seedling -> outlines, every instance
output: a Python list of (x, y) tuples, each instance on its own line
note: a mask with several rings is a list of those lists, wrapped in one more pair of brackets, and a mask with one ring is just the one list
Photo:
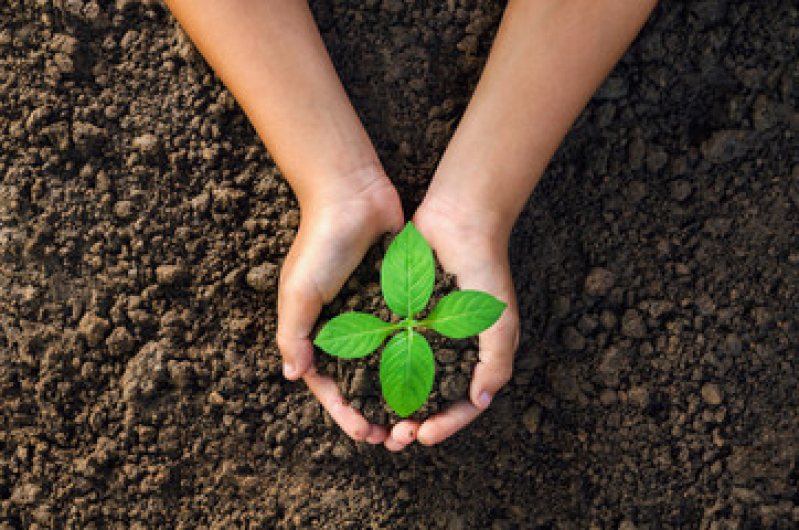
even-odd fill
[(398, 323), (388, 323), (373, 315), (359, 312), (344, 313), (330, 320), (319, 332), (314, 342), (316, 346), (332, 356), (349, 359), (363, 357), (375, 351), (392, 333), (397, 332), (386, 344), (380, 361), (379, 374), (383, 395), (389, 407), (402, 417), (410, 415), (423, 405), (432, 389), (435, 369), (434, 355), (429, 344), (415, 328), (430, 328), (447, 337), (459, 339), (478, 334), (496, 323), (507, 305), (486, 292), (472, 290), (455, 291), (444, 297), (423, 320), (414, 319), (427, 305), (433, 291), (435, 276), (435, 267), (432, 249), (410, 221), (388, 247), (381, 269), (381, 288), (388, 307), (403, 319)]

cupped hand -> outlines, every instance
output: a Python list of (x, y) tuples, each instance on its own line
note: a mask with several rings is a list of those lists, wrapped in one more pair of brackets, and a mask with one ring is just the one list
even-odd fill
[(403, 213), (397, 192), (385, 176), (381, 175), (364, 187), (335, 200), (327, 199), (303, 208), (299, 230), (281, 270), (278, 292), (277, 344), (284, 361), (283, 369), (285, 377), (290, 380), (302, 378), (336, 423), (354, 440), (380, 444), (386, 440), (387, 432), (385, 426), (372, 425), (356, 410), (345, 402), (334, 380), (319, 374), (315, 369), (312, 331), (324, 304), (332, 300), (362, 259), (368, 249), (383, 233), (400, 231), (403, 225)]
[(431, 246), (443, 269), (456, 277), (459, 288), (485, 291), (508, 304), (500, 319), (491, 327), (479, 335), (479, 359), (472, 376), (468, 399), (456, 403), (446, 410), (429, 418), (423, 422), (404, 420), (393, 426), (385, 443), (388, 450), (399, 451), (416, 439), (424, 445), (437, 444), (458, 431), (473, 420), (488, 407), (496, 394), (511, 379), (513, 360), (519, 339), (519, 322), (518, 309), (507, 254), (508, 235), (505, 230), (494, 230), (474, 212), (460, 211), (457, 205), (443, 203), (428, 196), (415, 214), (413, 222)]

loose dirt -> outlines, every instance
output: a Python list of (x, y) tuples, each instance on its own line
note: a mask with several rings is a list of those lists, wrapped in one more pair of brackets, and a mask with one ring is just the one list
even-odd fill
[[(795, 528), (799, 521), (796, 502), (798, 269), (795, 58), (796, 9), (792, 2), (662, 2), (636, 42), (584, 111), (553, 160), (515, 228), (510, 251), (522, 318), (522, 337), (512, 381), (473, 425), (437, 447), (414, 446), (399, 454), (350, 441), (334, 426), (302, 384), (284, 382), (274, 341), (276, 276), (298, 226), (299, 214), (292, 193), (234, 101), (157, 1), (9, 0), (0, 9), (0, 528), (267, 528), (714, 529)], [(479, 74), (501, 15), (502, 2), (334, 1), (313, 3), (320, 27), (351, 97), (410, 213), (421, 196)], [(462, 363), (473, 349), (440, 347), (438, 393), (453, 397), (463, 391)], [(375, 296), (375, 270), (347, 293), (367, 309)], [(369, 390), (369, 363), (354, 366), (341, 384)], [(374, 391), (364, 405), (384, 415)]]

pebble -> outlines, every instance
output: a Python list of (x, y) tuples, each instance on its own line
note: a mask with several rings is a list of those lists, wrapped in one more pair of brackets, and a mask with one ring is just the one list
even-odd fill
[(188, 361), (176, 361), (172, 360), (167, 363), (170, 379), (176, 387), (184, 389), (190, 387), (194, 380), (194, 370), (192, 364)]
[(156, 268), (156, 278), (158, 283), (162, 285), (172, 285), (180, 282), (186, 278), (188, 272), (184, 266), (176, 264), (172, 264), (168, 265), (161, 265)]
[(622, 327), (621, 325), (622, 333), (627, 337), (640, 339), (645, 337), (647, 333), (646, 325), (640, 313), (634, 309), (629, 309), (622, 315)]
[(649, 394), (648, 390), (644, 387), (641, 386), (631, 387), (627, 393), (628, 399), (631, 403), (639, 407), (640, 408), (645, 409), (649, 404)]
[(599, 267), (595, 267), (589, 272), (585, 280), (584, 289), (586, 295), (597, 297), (605, 296), (613, 286), (615, 283), (615, 275), (607, 269)]
[(722, 404), (723, 400), (723, 395), (721, 390), (717, 384), (711, 383), (707, 383), (701, 387), (701, 394), (702, 398), (706, 403), (710, 405), (715, 406)]
[(603, 327), (607, 330), (613, 330), (618, 323), (618, 319), (612, 311), (608, 310), (603, 310), (600, 316), (600, 322)]
[(90, 123), (82, 122), (74, 122), (72, 128), (72, 138), (75, 145), (78, 149), (88, 150), (94, 147), (103, 140), (106, 134), (106, 130)]
[(99, 317), (93, 313), (86, 313), (81, 320), (78, 327), (78, 331), (86, 340), (89, 346), (93, 347), (101, 343), (110, 329), (110, 325), (108, 320)]
[(692, 187), (689, 181), (683, 180), (678, 180), (671, 183), (671, 198), (678, 202), (682, 202), (689, 198), (692, 192)]
[(457, 362), (458, 358), (458, 354), (456, 350), (450, 349), (441, 349), (436, 351), (435, 356), (437, 361), (442, 364), (451, 364)]
[(440, 392), (442, 397), (449, 401), (454, 401), (462, 398), (466, 396), (469, 388), (469, 379), (465, 374), (458, 372), (445, 375), (442, 379), (440, 385)]
[(129, 219), (133, 217), (135, 213), (134, 202), (126, 200), (122, 200), (115, 203), (114, 208), (114, 212), (117, 217), (123, 220)]
[(522, 417), (522, 423), (530, 434), (537, 434), (540, 425), (542, 410), (540, 406), (534, 404), (526, 410)]
[(258, 292), (266, 292), (277, 285), (277, 281), (278, 267), (272, 263), (266, 262), (258, 266), (251, 268), (246, 275), (246, 284)]
[(727, 163), (743, 157), (748, 152), (749, 144), (746, 132), (743, 130), (722, 130), (716, 132), (705, 142), (701, 146), (701, 150), (703, 157), (712, 163), (719, 164)]
[(157, 151), (159, 146), (158, 138), (152, 134), (144, 134), (133, 139), (132, 143), (132, 147), (146, 154), (151, 154)]
[(574, 326), (568, 326), (563, 330), (562, 337), (563, 343), (566, 348), (572, 351), (581, 351), (585, 348), (586, 342), (584, 337)]
[(108, 348), (109, 352), (115, 355), (124, 355), (131, 352), (135, 344), (134, 338), (128, 330), (124, 327), (116, 327), (111, 333), (106, 340), (106, 345)]
[(132, 401), (140, 398), (147, 399), (155, 393), (160, 384), (167, 380), (167, 359), (171, 354), (169, 341), (152, 341), (145, 344), (127, 364), (120, 382), (124, 401)]
[(603, 406), (611, 406), (617, 403), (618, 399), (617, 393), (611, 389), (605, 389), (600, 392), (599, 398), (600, 402)]

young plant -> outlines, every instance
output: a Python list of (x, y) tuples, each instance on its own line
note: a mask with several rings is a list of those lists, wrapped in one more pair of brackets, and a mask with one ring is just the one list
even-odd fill
[(434, 288), (435, 266), (432, 250), (418, 230), (409, 222), (388, 247), (381, 269), (381, 288), (388, 307), (403, 319), (398, 323), (387, 323), (373, 315), (357, 312), (344, 313), (330, 320), (318, 333), (314, 344), (330, 355), (347, 359), (363, 357), (373, 352), (393, 333), (398, 331), (385, 346), (380, 362), (379, 375), (383, 394), (389, 407), (402, 417), (410, 415), (423, 405), (432, 389), (435, 369), (434, 355), (426, 339), (414, 329), (425, 327), (430, 328), (450, 338), (465, 338), (482, 332), (497, 321), (506, 307), (505, 303), (484, 292), (472, 290), (463, 290), (450, 293), (439, 302), (424, 319), (418, 321), (414, 319), (427, 305)]

